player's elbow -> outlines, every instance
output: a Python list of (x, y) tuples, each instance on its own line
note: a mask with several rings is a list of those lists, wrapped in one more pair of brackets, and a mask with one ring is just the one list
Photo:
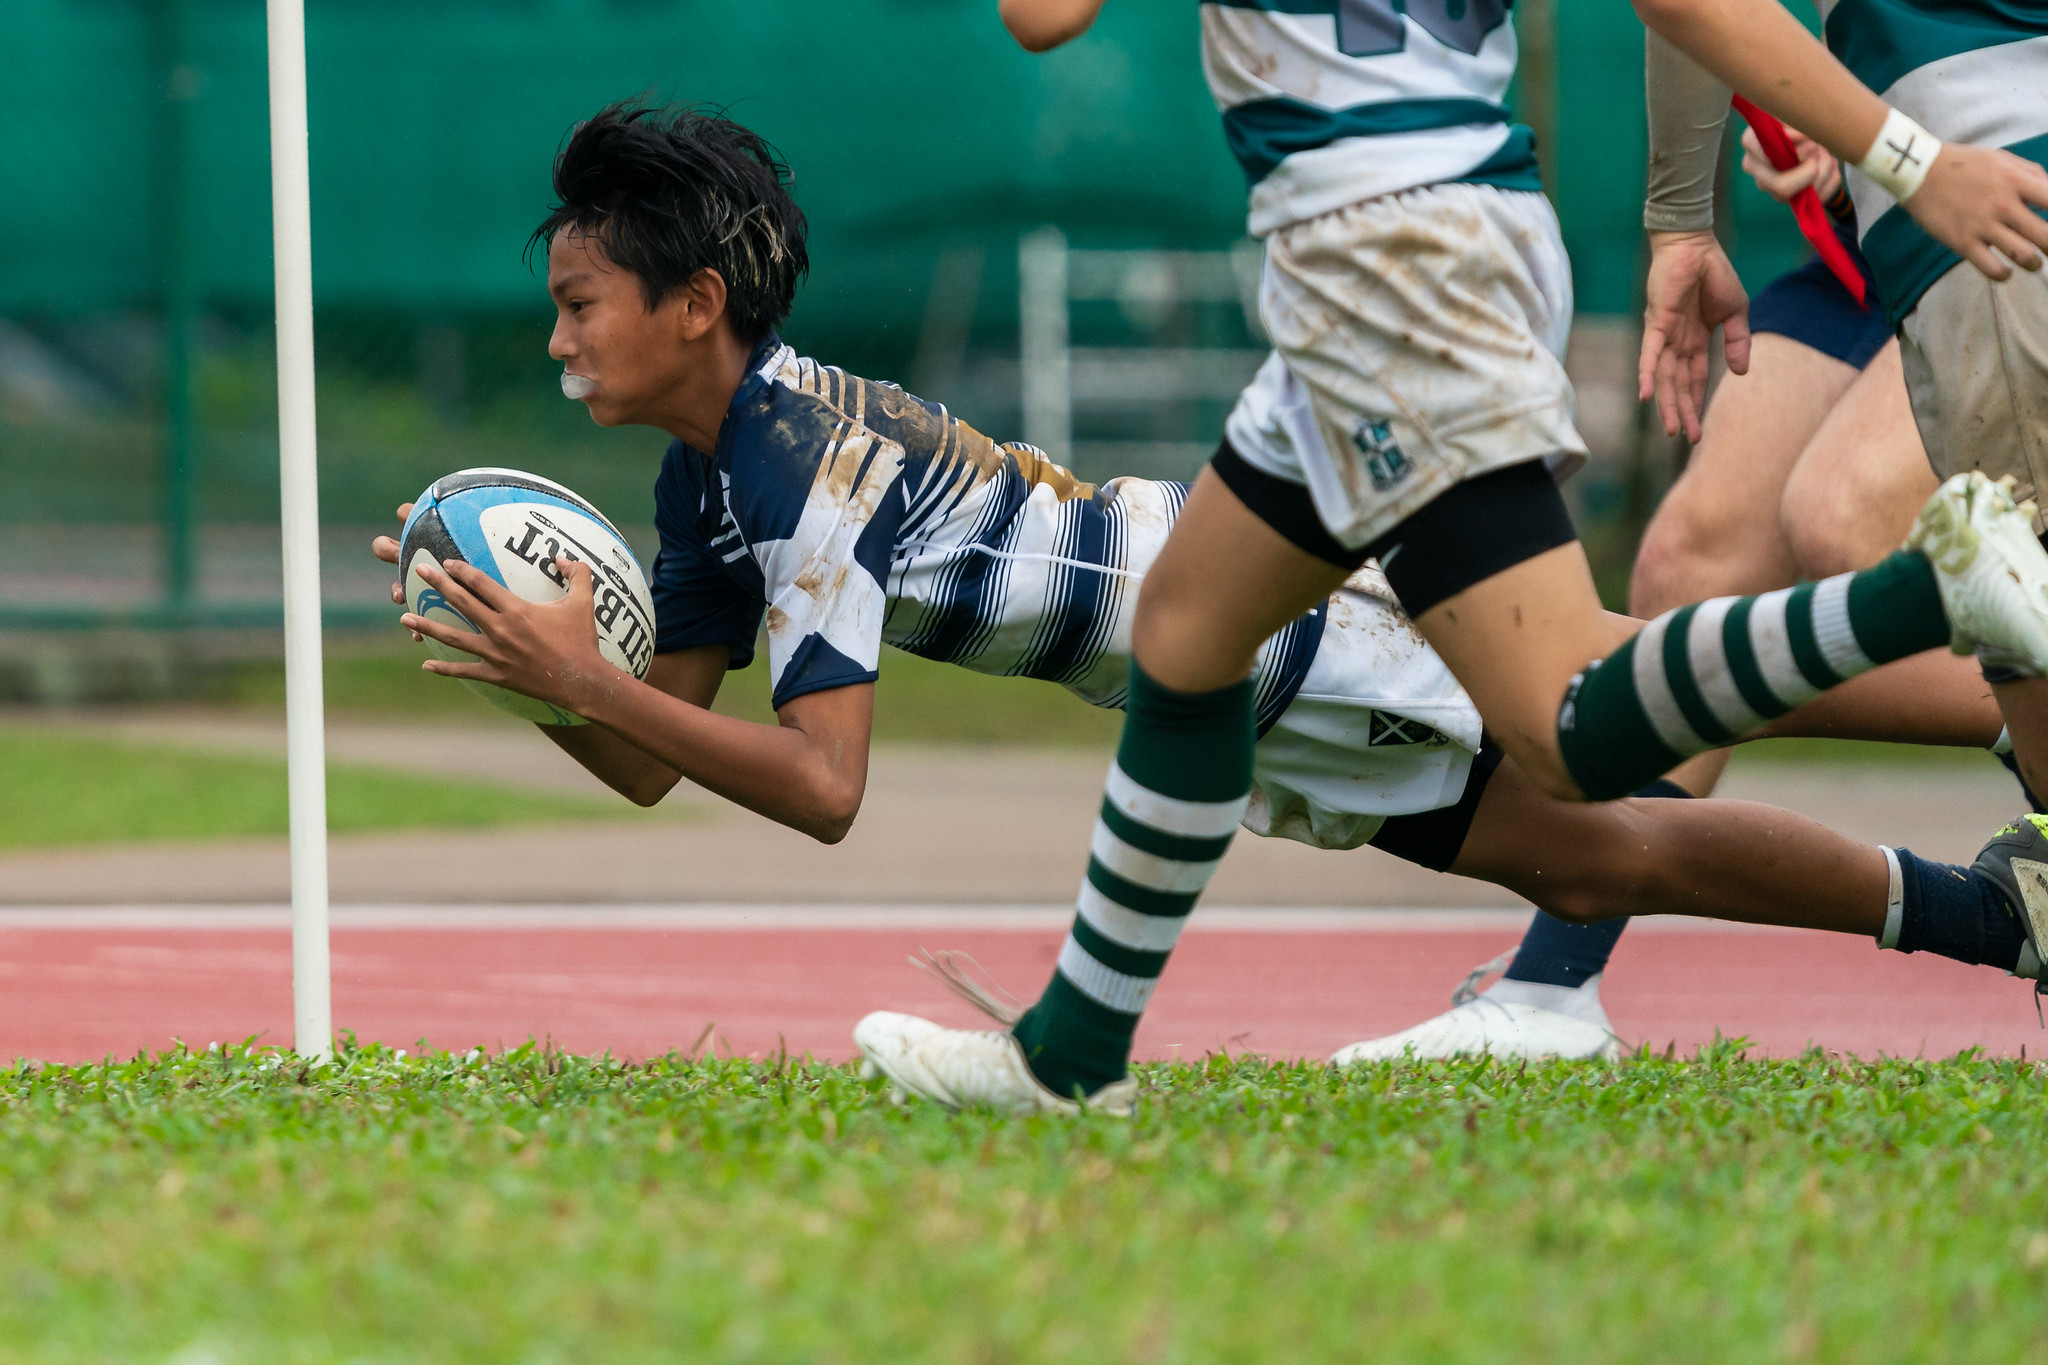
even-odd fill
[(1632, 0), (1633, 7), (1643, 25), (1668, 36), (1668, 29), (1675, 21), (1680, 21), (1695, 4), (1695, 0)]
[(797, 829), (824, 844), (833, 845), (843, 841), (852, 828), (860, 809), (863, 794), (858, 790), (832, 789), (816, 793), (791, 823)]
[(640, 808), (651, 808), (659, 804), (675, 786), (681, 775), (669, 769), (636, 774), (628, 779), (611, 783), (616, 791)]
[(1005, 27), (1020, 46), (1031, 53), (1042, 53), (1061, 46), (1084, 33), (1092, 24), (1097, 6), (1085, 3), (1049, 3), (1045, 0), (1000, 0), (999, 13)]

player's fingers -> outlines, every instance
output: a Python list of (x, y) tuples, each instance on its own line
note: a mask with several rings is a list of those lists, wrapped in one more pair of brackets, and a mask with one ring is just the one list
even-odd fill
[[(2048, 221), (2023, 207), (2011, 224), (2017, 236), (2035, 251), (2048, 251)], [(2041, 267), (2038, 255), (2030, 265), (2026, 258), (2015, 254), (2011, 249), (2001, 245), (2002, 250), (2024, 268), (2031, 270)]]
[(1683, 395), (1682, 414), (1687, 441), (1697, 442), (1700, 438), (1700, 415), (1704, 402), (1708, 370), (1706, 354), (1702, 352), (1692, 357), (1688, 368)]
[(486, 682), (500, 682), (500, 674), (496, 666), (488, 663), (430, 658), (422, 661), (421, 670), (447, 677)]
[(561, 557), (555, 561), (557, 570), (563, 574), (570, 600), (577, 601), (587, 606), (594, 601), (594, 573), (588, 564), (580, 560)]
[(2011, 266), (1999, 255), (1981, 240), (1969, 242), (1962, 254), (1966, 260), (1988, 278), (1994, 281), (2004, 281), (2011, 276)]
[(2041, 253), (2030, 242), (2015, 232), (1993, 234), (1991, 241), (1998, 251), (2019, 268), (2030, 272), (2040, 270), (2042, 263)]
[(1665, 338), (1660, 328), (1651, 325), (1646, 327), (1639, 353), (1639, 401), (1648, 401), (1655, 392), (1657, 370), (1664, 350)]
[(427, 584), (440, 592), (455, 611), (470, 621), (480, 623), (496, 616), (496, 612), (441, 566), (421, 563), (416, 570)]
[(397, 518), (402, 524), (410, 519), (415, 503), (407, 502), (399, 505), (396, 511)]
[(1724, 320), (1724, 357), (1730, 372), (1737, 375), (1746, 375), (1748, 371), (1752, 340), (1746, 308)]
[(371, 547), (374, 557), (384, 562), (396, 565), (399, 559), (400, 549), (399, 543), (393, 537), (380, 535), (373, 539)]
[(477, 632), (426, 617), (409, 613), (401, 617), (401, 624), (415, 633), (444, 645), (487, 659), (495, 658), (494, 647), (488, 637)]
[(475, 566), (460, 560), (449, 560), (445, 564), (446, 573), (474, 600), (493, 612), (502, 612), (520, 600), (495, 579)]
[(1668, 353), (1660, 361), (1657, 369), (1655, 385), (1655, 397), (1661, 426), (1667, 436), (1676, 436), (1682, 427), (1678, 408), (1677, 391), (1678, 386), (1673, 359)]

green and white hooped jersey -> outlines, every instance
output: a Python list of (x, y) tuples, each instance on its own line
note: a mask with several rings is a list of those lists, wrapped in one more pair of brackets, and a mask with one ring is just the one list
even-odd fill
[[(2002, 148), (2048, 165), (2048, 3), (2019, 0), (1821, 0), (1828, 48), (1866, 85), (1943, 141)], [(1860, 226), (1861, 243), (1892, 321), (1903, 319), (1931, 284), (1959, 262), (1959, 257), (1925, 233), (1893, 199), (1860, 171), (1847, 170)]]
[(1261, 235), (1364, 199), (1442, 182), (1464, 181), (1541, 191), (1531, 132), (1512, 122), (1504, 101), (1518, 51), (1506, 0), (1203, 0), (1201, 11), (1205, 75), (1223, 117), (1225, 136), (1250, 182), (1250, 232)]

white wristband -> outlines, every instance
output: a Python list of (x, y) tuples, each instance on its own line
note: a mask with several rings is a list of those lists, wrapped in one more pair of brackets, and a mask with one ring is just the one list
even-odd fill
[(1858, 168), (1901, 204), (1918, 190), (1942, 144), (1928, 131), (1896, 109), (1891, 109), (1875, 141), (1858, 164)]

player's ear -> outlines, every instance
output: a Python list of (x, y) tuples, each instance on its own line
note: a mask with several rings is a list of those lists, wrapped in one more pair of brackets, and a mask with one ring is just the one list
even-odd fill
[(677, 295), (683, 306), (682, 326), (685, 339), (694, 341), (710, 332), (725, 312), (728, 294), (726, 283), (717, 270), (706, 267), (695, 272)]

